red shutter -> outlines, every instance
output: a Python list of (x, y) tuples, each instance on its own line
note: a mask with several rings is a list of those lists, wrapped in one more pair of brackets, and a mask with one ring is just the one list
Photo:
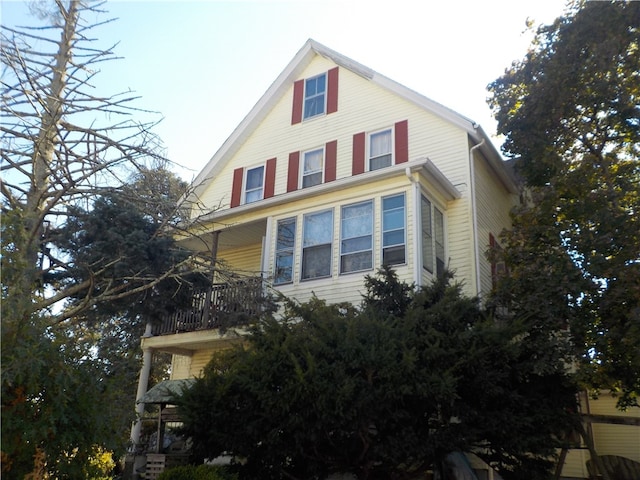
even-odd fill
[(336, 112), (338, 108), (338, 66), (328, 71), (327, 94), (327, 114), (330, 114)]
[(287, 192), (294, 191), (298, 189), (299, 163), (299, 159), (300, 151), (289, 153), (288, 173), (287, 184)]
[(274, 158), (267, 160), (266, 165), (265, 177), (264, 198), (269, 198), (274, 196), (275, 185), (276, 167), (277, 158)]
[(408, 161), (408, 124), (407, 120), (395, 123), (395, 163), (398, 164), (403, 163)]
[(325, 152), (325, 182), (330, 182), (336, 180), (337, 156), (337, 140), (326, 143)]
[(352, 175), (356, 175), (365, 172), (365, 144), (366, 136), (364, 132), (353, 135), (352, 167)]
[(292, 112), (292, 125), (295, 124), (300, 123), (302, 119), (303, 104), (304, 98), (304, 80), (299, 80), (294, 83), (293, 101)]
[(244, 172), (244, 168), (238, 168), (234, 170), (233, 179), (231, 198), (230, 207), (235, 207), (240, 205), (241, 201), (242, 185)]

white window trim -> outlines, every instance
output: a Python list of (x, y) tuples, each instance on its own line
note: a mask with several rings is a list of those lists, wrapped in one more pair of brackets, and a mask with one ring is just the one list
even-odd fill
[(365, 170), (367, 172), (371, 171), (371, 137), (376, 134), (388, 131), (390, 131), (391, 137), (391, 153), (391, 161), (389, 166), (395, 165), (395, 130), (394, 126), (390, 126), (383, 128), (368, 132), (367, 131), (366, 138), (366, 143), (365, 148), (366, 154), (365, 163), (366, 161)]
[[(336, 217), (335, 208), (331, 208), (314, 211), (310, 211), (301, 215), (301, 224), (300, 228), (301, 232), (300, 249), (300, 257), (299, 276), (300, 282), (305, 282), (317, 280), (321, 280), (333, 277), (334, 271), (334, 245), (336, 240), (335, 235), (335, 227)], [(304, 256), (305, 248), (313, 248), (311, 247), (305, 247), (304, 243), (305, 239), (305, 217), (309, 215), (316, 215), (325, 213), (327, 212), (331, 212), (331, 233), (329, 245), (330, 249), (330, 256), (329, 271), (328, 275), (308, 278), (304, 278), (304, 274), (303, 270), (304, 266)]]
[[(384, 242), (384, 232), (385, 234), (384, 225), (384, 199), (402, 195), (404, 199), (404, 229), (403, 227), (404, 234), (403, 243), (405, 251), (403, 263), (392, 264), (395, 265), (408, 265), (409, 249), (407, 235), (408, 237), (408, 217), (407, 196), (406, 192), (399, 192), (391, 194), (380, 196), (380, 233), (379, 231), (380, 239), (380, 260), (379, 264), (382, 265), (384, 261), (384, 249), (390, 246), (385, 247)], [(394, 246), (400, 245), (399, 243)]]
[[(328, 72), (325, 71), (316, 75), (311, 76), (304, 79), (303, 84), (304, 85), (302, 103), (302, 121), (308, 121), (326, 115), (327, 109), (327, 100), (329, 87), (328, 86)], [(307, 81), (312, 79), (322, 77), (320, 76), (325, 76), (325, 86), (324, 95), (323, 112), (308, 116), (305, 116), (305, 109), (307, 98)]]
[[(375, 238), (376, 234), (375, 229), (376, 210), (374, 198), (370, 199), (348, 204), (340, 205), (340, 213), (339, 224), (340, 228), (339, 235), (339, 261), (338, 266), (340, 275), (347, 275), (372, 270), (376, 264), (375, 259), (375, 253), (376, 249), (375, 242)], [(371, 203), (371, 249), (369, 250), (371, 253), (371, 267), (364, 269), (345, 272), (342, 271), (342, 260), (343, 254), (342, 250), (343, 234), (342, 228), (343, 214), (344, 207), (350, 207), (367, 203)], [(359, 252), (351, 252), (355, 254)], [(362, 250), (363, 252), (368, 250)]]
[[(448, 237), (447, 230), (448, 220), (447, 211), (443, 204), (427, 194), (427, 192), (423, 191), (420, 194), (420, 210), (418, 218), (420, 237), (420, 268), (425, 272), (436, 277), (437, 273), (436, 239), (435, 224), (435, 210), (438, 210), (442, 214), (443, 220), (443, 246), (444, 252), (443, 259), (446, 270), (446, 265), (448, 257)], [(432, 243), (431, 247), (433, 258), (433, 272), (424, 267), (423, 251), (422, 238), (423, 240), (422, 227), (422, 197), (426, 198), (431, 203), (431, 227)]]
[[(242, 192), (242, 196), (243, 204), (249, 204), (264, 199), (264, 193), (266, 177), (266, 164), (262, 163), (254, 166), (245, 168), (243, 174)], [(257, 200), (251, 202), (247, 202), (247, 185), (248, 175), (249, 171), (256, 169), (262, 167), (262, 181), (260, 198)], [(253, 192), (259, 189), (255, 189), (249, 191)]]
[(321, 181), (318, 185), (325, 184), (326, 158), (326, 148), (327, 147), (323, 146), (315, 148), (309, 149), (301, 152), (301, 164), (299, 170), (298, 187), (299, 189), (308, 188), (312, 187), (303, 187), (305, 161), (306, 154), (322, 150), (322, 160)]
[[(274, 285), (289, 285), (295, 283), (296, 275), (296, 257), (298, 246), (298, 228), (299, 220), (297, 215), (277, 219), (275, 222), (275, 231), (273, 249), (273, 281)], [(276, 274), (278, 253), (282, 250), (278, 250), (278, 231), (280, 223), (289, 220), (293, 220), (294, 226), (294, 234), (292, 252), (292, 265), (291, 280), (284, 282), (276, 282)]]

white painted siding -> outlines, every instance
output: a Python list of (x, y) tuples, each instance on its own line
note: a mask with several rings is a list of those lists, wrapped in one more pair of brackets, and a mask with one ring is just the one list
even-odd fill
[(202, 371), (211, 359), (212, 355), (217, 350), (213, 349), (207, 349), (203, 350), (199, 350), (195, 352), (192, 358), (191, 364), (189, 372), (189, 377), (198, 377), (201, 375)]
[(189, 374), (191, 366), (191, 357), (183, 355), (177, 355), (173, 354), (172, 357), (171, 368), (171, 372), (170, 379), (183, 379), (191, 377)]
[(510, 227), (510, 219), (509, 214), (512, 208), (516, 205), (517, 197), (506, 190), (480, 153), (476, 151), (474, 155), (474, 166), (476, 206), (478, 230), (478, 248), (480, 271), (480, 291), (485, 294), (492, 289), (491, 264), (486, 256), (489, 245), (489, 235), (492, 234), (499, 242), (499, 236), (504, 229)]
[[(592, 423), (591, 429), (595, 448), (599, 455), (613, 455), (625, 457), (640, 463), (640, 426), (599, 423)], [(588, 399), (582, 398), (582, 412), (597, 415), (608, 415), (640, 419), (640, 408), (636, 407), (621, 411), (616, 408), (617, 398), (603, 392), (597, 399)], [(589, 451), (584, 447), (580, 449), (570, 450), (562, 472), (563, 477), (570, 478), (588, 478), (588, 472), (586, 468), (586, 463), (590, 458)]]
[[(202, 194), (201, 199), (207, 206), (228, 208), (234, 168), (251, 167), (262, 163), (269, 158), (277, 157), (275, 195), (286, 193), (288, 156), (291, 152), (302, 151), (325, 145), (328, 141), (337, 140), (337, 178), (351, 176), (352, 144), (354, 134), (393, 126), (396, 121), (408, 120), (409, 136), (409, 158), (429, 157), (454, 184), (467, 183), (466, 165), (467, 151), (466, 134), (460, 129), (341, 67), (340, 72), (339, 103), (338, 112), (314, 118), (296, 125), (291, 125), (292, 86)], [(304, 78), (326, 71), (334, 66), (329, 60), (317, 56), (299, 78)]]
[[(593, 423), (593, 429), (594, 441), (596, 449), (600, 455), (619, 455), (640, 462), (640, 426)], [(640, 407), (630, 408), (625, 411), (621, 411), (616, 409), (617, 398), (607, 394), (601, 394), (597, 399), (589, 399), (589, 409), (592, 414), (603, 415), (613, 415), (626, 417), (640, 419)]]
[(248, 246), (234, 249), (228, 249), (221, 253), (220, 257), (224, 262), (224, 267), (233, 272), (246, 275), (259, 275), (261, 267), (260, 263), (261, 261), (262, 244), (256, 244)]

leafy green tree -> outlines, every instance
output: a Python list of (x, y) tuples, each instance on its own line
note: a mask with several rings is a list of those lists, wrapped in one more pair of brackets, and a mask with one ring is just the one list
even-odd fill
[[(303, 305), (288, 301), (283, 320), (268, 319), (254, 330), (244, 346), (217, 354), (194, 385), (177, 400), (185, 423), (184, 432), (192, 438), (196, 456), (205, 459), (228, 453), (241, 460), (240, 473), (245, 478), (323, 478), (332, 472), (351, 472), (363, 479), (409, 478), (428, 469), (444, 470), (447, 456), (453, 452), (476, 452), (508, 478), (530, 479), (545, 478), (559, 438), (572, 428), (576, 393), (547, 337), (546, 342), (512, 326), (504, 329), (485, 317), (476, 300), (462, 297), (460, 285), (451, 285), (446, 277), (417, 292), (397, 279), (393, 271), (384, 268), (377, 277), (367, 279), (367, 294), (360, 310), (348, 305), (329, 305), (315, 298)], [(401, 298), (388, 296), (400, 292)]]
[(540, 27), (530, 51), (490, 85), (491, 103), (498, 121), (498, 131), (506, 137), (503, 147), (506, 154), (517, 159), (518, 171), (526, 185), (527, 204), (514, 214), (514, 229), (504, 235), (501, 254), (509, 267), (509, 273), (496, 291), (496, 304), (506, 306), (514, 315), (527, 315), (538, 326), (558, 330), (569, 327), (583, 385), (593, 389), (609, 389), (620, 395), (619, 406), (636, 405), (640, 388), (640, 246), (640, 109), (640, 4), (636, 2), (578, 2), (563, 16), (550, 25)]

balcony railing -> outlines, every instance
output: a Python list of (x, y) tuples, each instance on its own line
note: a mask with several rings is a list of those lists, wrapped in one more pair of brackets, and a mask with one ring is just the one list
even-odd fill
[(163, 335), (218, 328), (222, 329), (251, 323), (260, 310), (263, 298), (263, 286), (261, 277), (247, 277), (242, 279), (222, 284), (213, 284), (209, 290), (193, 292), (191, 308), (177, 311), (164, 317), (161, 321), (153, 326), (152, 335)]

